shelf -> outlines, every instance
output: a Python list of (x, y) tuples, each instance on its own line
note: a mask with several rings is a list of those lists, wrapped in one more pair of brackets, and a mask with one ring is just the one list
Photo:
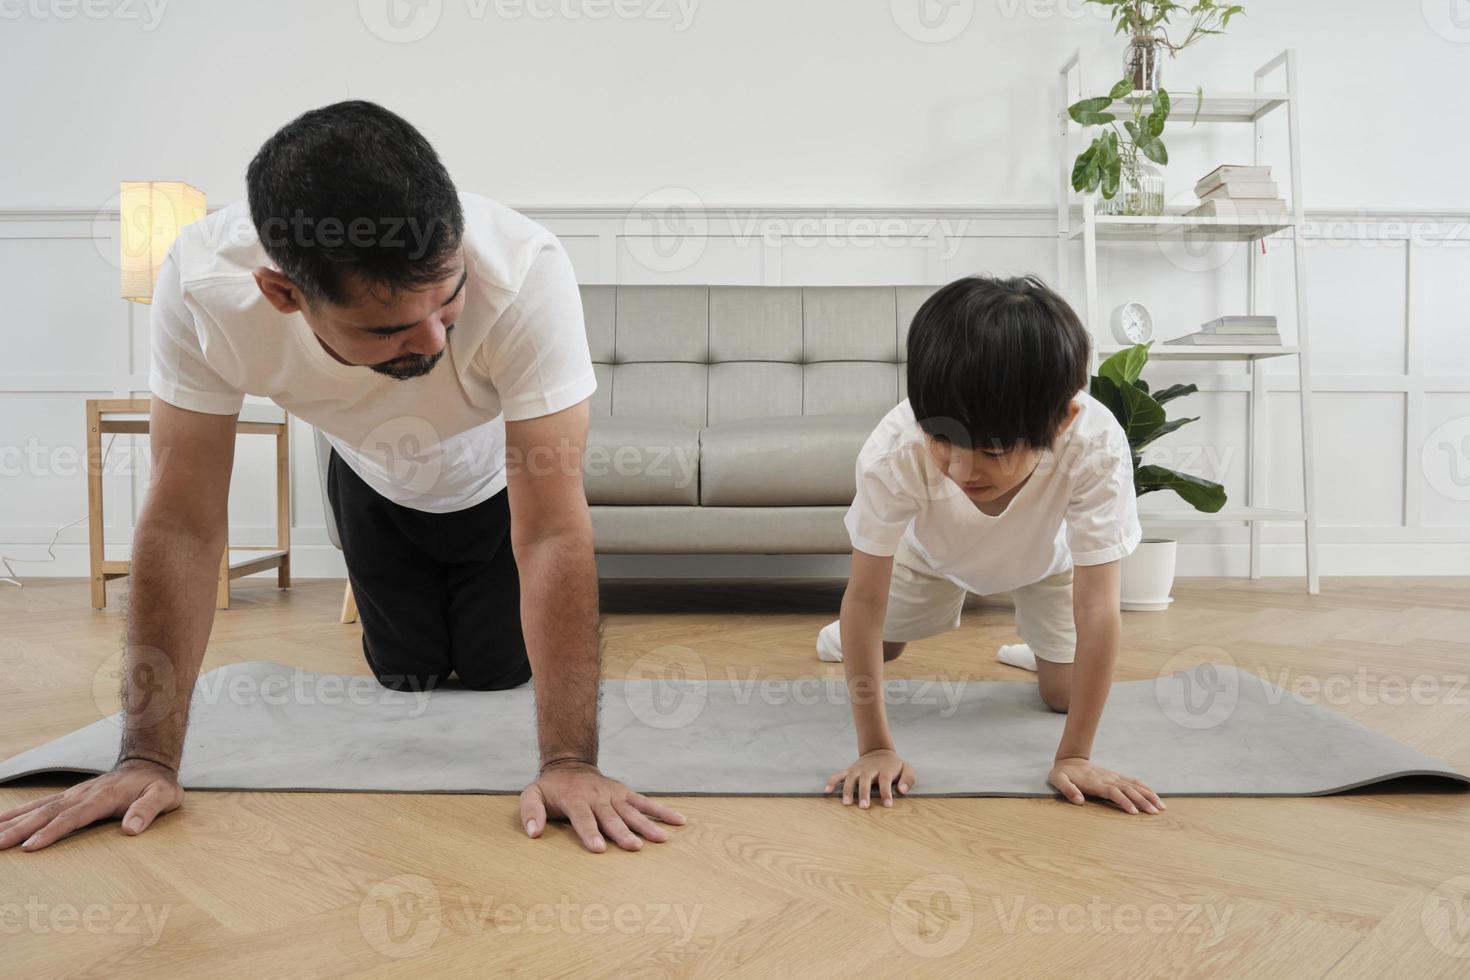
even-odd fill
[(1263, 521), (1292, 521), (1301, 522), (1307, 519), (1305, 512), (1243, 506), (1239, 507), (1227, 507), (1214, 514), (1191, 511), (1141, 511), (1139, 515), (1140, 522), (1146, 524), (1203, 524)]
[[(1292, 216), (1266, 219), (1203, 217), (1188, 217), (1182, 214), (1168, 214), (1157, 216), (1128, 216), (1094, 215), (1094, 225), (1098, 241), (1157, 241), (1187, 237), (1199, 237), (1222, 241), (1255, 242), (1296, 226)], [(1082, 238), (1086, 227), (1081, 207), (1073, 205), (1067, 238), (1072, 239)]]
[[(1275, 109), (1290, 102), (1290, 93), (1280, 91), (1270, 92), (1211, 93), (1206, 91), (1198, 118), (1199, 123), (1254, 123)], [(1187, 124), (1195, 118), (1195, 111), (1200, 101), (1195, 91), (1177, 92), (1170, 90), (1171, 106), (1169, 119), (1171, 124)], [(1139, 99), (1152, 100), (1152, 92), (1140, 91), (1112, 103), (1107, 110), (1121, 120), (1132, 118), (1133, 108), (1130, 100)]]
[[(1173, 360), (1178, 361), (1245, 361), (1300, 354), (1299, 348), (1294, 346), (1250, 345), (1216, 345), (1212, 346), (1174, 345), (1156, 343), (1150, 349), (1149, 357), (1151, 361)], [(1098, 356), (1103, 359), (1127, 348), (1110, 346), (1098, 348)]]
[[(1243, 258), (1248, 312), (1270, 290), (1262, 271), (1267, 239), (1281, 251), (1290, 250), (1296, 326), (1288, 343), (1277, 333), (1217, 337), (1221, 344), (1159, 343), (1150, 347), (1150, 360), (1164, 363), (1159, 381), (1190, 380), (1189, 373), (1211, 370), (1203, 362), (1244, 364), (1252, 376), (1248, 380), (1247, 483), (1240, 504), (1266, 501), (1265, 485), (1273, 464), (1262, 458), (1280, 437), (1281, 422), (1260, 403), (1271, 386), (1256, 362), (1285, 357), (1284, 374), (1296, 376), (1300, 398), (1300, 460), (1304, 502), (1289, 510), (1231, 503), (1215, 514), (1198, 513), (1181, 500), (1146, 498), (1139, 518), (1159, 536), (1177, 536), (1174, 526), (1249, 527), (1249, 574), (1256, 579), (1264, 573), (1264, 527), (1272, 523), (1301, 525), (1307, 589), (1313, 595), (1319, 591), (1316, 499), (1314, 495), (1312, 382), (1307, 356), (1309, 336), (1303, 270), (1303, 190), (1300, 179), (1300, 93), (1295, 52), (1287, 48), (1235, 83), (1252, 88), (1208, 91), (1181, 80), (1180, 91), (1166, 85), (1170, 99), (1170, 132), (1181, 132), (1194, 123), (1248, 124), (1255, 137), (1248, 152), (1220, 162), (1257, 166), (1272, 163), (1280, 190), (1289, 194), (1289, 201), (1226, 200), (1212, 208), (1219, 216), (1189, 216), (1198, 206), (1190, 190), (1164, 196), (1161, 216), (1099, 215), (1100, 194), (1076, 194), (1071, 184), (1079, 142), (1097, 134), (1072, 121), (1065, 107), (1097, 92), (1087, 82), (1080, 47), (1062, 63), (1058, 72), (1057, 169), (1059, 180), (1057, 207), (1058, 280), (1063, 293), (1085, 299), (1084, 320), (1092, 329), (1096, 358), (1107, 358), (1126, 348), (1106, 328), (1107, 314), (1100, 309), (1100, 294), (1123, 287), (1101, 265), (1099, 254), (1110, 254), (1117, 243), (1149, 246), (1177, 272), (1190, 273), (1200, 252)], [(1136, 91), (1119, 98), (1099, 98), (1118, 124), (1151, 113), (1154, 92)], [(1284, 155), (1272, 160), (1262, 158), (1266, 116), (1273, 128), (1282, 130)], [(1149, 283), (1159, 288), (1167, 269), (1150, 271)], [(1081, 283), (1069, 282), (1073, 264), (1080, 264)], [(1187, 322), (1175, 322), (1170, 330), (1188, 332), (1194, 328)], [(1115, 78), (1113, 60), (1102, 77)]]

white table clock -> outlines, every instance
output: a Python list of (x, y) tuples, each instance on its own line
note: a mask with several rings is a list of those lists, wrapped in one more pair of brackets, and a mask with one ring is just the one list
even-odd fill
[(1127, 346), (1148, 342), (1153, 336), (1153, 318), (1146, 306), (1136, 301), (1131, 301), (1118, 306), (1112, 314), (1111, 327), (1114, 337), (1118, 343)]

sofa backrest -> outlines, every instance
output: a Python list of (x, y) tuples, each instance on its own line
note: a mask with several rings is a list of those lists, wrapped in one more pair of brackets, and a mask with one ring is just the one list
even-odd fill
[(754, 418), (803, 415), (882, 415), (906, 396), (904, 367), (907, 329), (916, 311), (938, 286), (786, 287), (622, 285), (581, 287), (589, 343), (599, 385), (592, 403), (592, 415), (659, 419), (700, 427)]

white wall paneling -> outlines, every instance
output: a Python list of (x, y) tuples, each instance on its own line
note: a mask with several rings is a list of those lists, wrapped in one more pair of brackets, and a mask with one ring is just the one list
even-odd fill
[[(1470, 573), (1470, 216), (1459, 212), (1309, 212), (1304, 231), (1308, 294), (1313, 306), (1322, 574)], [(662, 203), (635, 208), (531, 207), (524, 209), (563, 238), (583, 283), (664, 282), (794, 285), (938, 283), (972, 272), (1056, 276), (1055, 216), (1052, 208), (703, 208)], [(0, 332), (11, 359), (0, 364), (0, 555), (39, 559), (57, 526), (85, 514), (83, 399), (128, 396), (146, 389), (147, 309), (117, 299), (109, 214), (81, 208), (0, 211), (0, 287), (15, 303)], [(1243, 491), (1246, 375), (1238, 365), (1174, 365), (1151, 367), (1151, 378), (1196, 381), (1202, 392), (1177, 408), (1203, 418), (1160, 444), (1173, 463)], [(1164, 339), (1243, 301), (1233, 255), (1183, 277), (1174, 258), (1150, 246), (1112, 246), (1105, 255), (1132, 291), (1103, 297), (1102, 309), (1132, 297), (1151, 304)], [(310, 431), (298, 422), (292, 432), (293, 570), (303, 577), (345, 574), (323, 526)], [(240, 438), (231, 503), (232, 541), (268, 543), (272, 518), (269, 450), (264, 439)], [(1268, 491), (1283, 506), (1300, 497), (1294, 375), (1272, 372), (1268, 377)], [(142, 496), (146, 469), (141, 439), (119, 436), (108, 463), (108, 551), (124, 554)], [(1178, 528), (1183, 574), (1247, 574), (1245, 527)], [(1266, 575), (1301, 575), (1300, 527), (1269, 525), (1264, 531)], [(20, 575), (86, 575), (85, 526), (64, 531), (52, 564), (15, 564)], [(1291, 272), (1268, 263), (1274, 296)], [(1290, 330), (1289, 307), (1276, 306)]]

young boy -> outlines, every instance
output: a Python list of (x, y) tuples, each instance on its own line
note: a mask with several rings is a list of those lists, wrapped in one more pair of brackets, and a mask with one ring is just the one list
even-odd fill
[(915, 784), (914, 769), (896, 753), (881, 695), (884, 663), (899, 657), (907, 643), (958, 627), (966, 594), (1013, 593), (1022, 645), (1001, 647), (1001, 662), (1037, 671), (1042, 701), (1068, 717), (1048, 782), (1075, 805), (1094, 795), (1130, 813), (1161, 811), (1165, 806), (1148, 786), (1090, 762), (1092, 742), (1106, 700), (1120, 636), (1119, 563), (1140, 541), (1129, 445), (1112, 413), (1083, 390), (1088, 381), (1090, 339), (1070, 306), (1036, 278), (964, 278), (937, 291), (917, 312), (908, 335), (908, 397), (883, 419), (863, 447), (857, 463), (857, 494), (845, 520), (855, 550), (839, 620), (822, 629), (816, 646), (821, 660), (844, 662), (858, 737), (859, 759), (830, 778), (826, 791), (841, 785), (844, 804), (868, 808), (875, 783), (884, 807)]

